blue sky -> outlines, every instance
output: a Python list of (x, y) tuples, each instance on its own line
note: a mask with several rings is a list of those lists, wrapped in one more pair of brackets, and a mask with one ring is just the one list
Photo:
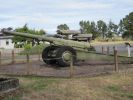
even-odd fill
[(119, 23), (119, 20), (123, 18), (126, 15), (133, 11), (133, 0), (0, 0), (0, 27), (11, 27), (15, 28), (19, 26), (21, 27), (22, 26), (26, 23), (28, 23), (28, 26), (31, 28), (40, 29), (42, 28), (48, 32), (51, 33), (55, 31), (56, 31), (57, 25), (67, 23), (71, 30), (72, 29), (79, 29), (79, 21), (84, 20), (88, 20), (92, 21), (103, 20), (107, 22), (110, 20), (111, 20), (116, 23)]

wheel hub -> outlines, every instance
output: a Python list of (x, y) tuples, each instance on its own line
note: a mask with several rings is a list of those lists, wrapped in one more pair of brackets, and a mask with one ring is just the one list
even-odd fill
[(62, 56), (63, 61), (68, 62), (70, 62), (72, 54), (70, 53), (72, 52), (67, 51), (63, 53)]

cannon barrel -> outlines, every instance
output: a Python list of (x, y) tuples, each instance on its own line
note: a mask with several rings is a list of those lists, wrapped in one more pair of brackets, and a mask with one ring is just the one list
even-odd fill
[(81, 42), (70, 40), (61, 39), (61, 38), (50, 37), (43, 35), (36, 35), (27, 33), (15, 32), (16, 31), (3, 30), (2, 32), (5, 34), (9, 34), (19, 36), (30, 38), (36, 39), (42, 41), (46, 41), (52, 43), (56, 45), (61, 45), (70, 46), (75, 48), (79, 48), (86, 49), (90, 48), (90, 44), (87, 42)]
[(19, 36), (30, 38), (41, 40), (48, 41), (49, 42), (53, 42), (53, 39), (49, 38), (45, 36), (46, 37), (39, 35), (34, 35), (32, 34), (19, 32), (11, 31), (5, 29), (1, 31), (3, 32), (1, 33), (8, 34)]

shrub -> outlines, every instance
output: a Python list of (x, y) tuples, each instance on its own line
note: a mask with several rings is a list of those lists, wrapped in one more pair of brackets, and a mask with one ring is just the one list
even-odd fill
[(32, 46), (31, 44), (25, 44), (24, 46), (24, 50), (28, 51), (31, 50)]

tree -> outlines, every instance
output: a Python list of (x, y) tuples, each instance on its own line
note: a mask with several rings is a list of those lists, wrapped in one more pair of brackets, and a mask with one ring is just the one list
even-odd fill
[(38, 31), (38, 34), (41, 35), (45, 35), (47, 33), (42, 29)]
[[(42, 29), (37, 31), (35, 29), (34, 31), (35, 35), (45, 35), (47, 33)], [(40, 44), (40, 40), (36, 40), (38, 45)], [(34, 41), (33, 39), (32, 45), (34, 45)]]
[(105, 36), (105, 35), (107, 31), (107, 26), (105, 22), (101, 20), (97, 21), (97, 27), (100, 34), (101, 34), (104, 40)]
[(57, 30), (69, 30), (69, 28), (67, 24), (62, 24), (57, 26)]
[[(12, 39), (15, 44), (19, 43), (17, 42), (21, 43), (26, 41), (26, 38), (19, 36), (14, 36), (13, 39)], [(15, 31), (18, 32), (22, 32), (27, 33), (28, 32), (28, 28), (26, 23), (22, 28), (16, 28)]]
[(79, 24), (81, 28), (82, 30), (83, 28), (84, 33), (89, 34), (91, 33), (91, 26), (90, 21), (80, 21)]
[(113, 36), (118, 34), (118, 26), (111, 21), (110, 21), (108, 25), (108, 29), (107, 36), (109, 38), (115, 37)]
[(93, 39), (94, 39), (99, 36), (99, 32), (98, 34), (96, 23), (94, 22), (95, 21), (91, 22), (91, 32), (93, 35)]
[(132, 13), (128, 13), (130, 14), (125, 16), (127, 17), (123, 18), (123, 22), (124, 28), (123, 38), (129, 38), (133, 40), (133, 12), (130, 12)]
[[(20, 32), (30, 34), (39, 35), (43, 35), (47, 33), (42, 29), (40, 30), (30, 29), (27, 25), (26, 23), (23, 27), (17, 28), (15, 30), (16, 32)], [(35, 44), (35, 40), (30, 38), (27, 38), (19, 36), (14, 36), (13, 41), (15, 44), (19, 43), (23, 44), (22, 45), (26, 43), (27, 45), (27, 43), (31, 43), (31, 41), (33, 46)], [(39, 40), (36, 40), (38, 44), (39, 44)]]
[(99, 36), (97, 29), (96, 24), (93, 20), (91, 23), (90, 21), (83, 21), (83, 20), (79, 22), (80, 27), (83, 31), (83, 33), (90, 34), (94, 35), (93, 36), (93, 40), (94, 39)]
[(121, 33), (121, 36), (124, 32), (124, 27), (123, 20), (120, 20), (118, 27), (118, 34), (120, 35)]

